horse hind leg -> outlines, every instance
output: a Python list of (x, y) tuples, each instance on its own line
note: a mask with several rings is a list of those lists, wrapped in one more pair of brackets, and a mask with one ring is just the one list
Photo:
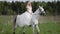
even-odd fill
[(39, 29), (38, 25), (35, 25), (38, 32), (36, 33), (39, 34), (40, 33), (40, 29)]
[(14, 25), (13, 30), (13, 34), (15, 34), (15, 31), (17, 27), (17, 25)]
[(24, 31), (25, 26), (23, 27), (22, 28), (22, 34), (25, 34), (25, 29)]
[(13, 27), (13, 34), (15, 34), (15, 31), (17, 27), (16, 21), (16, 17), (14, 20)]

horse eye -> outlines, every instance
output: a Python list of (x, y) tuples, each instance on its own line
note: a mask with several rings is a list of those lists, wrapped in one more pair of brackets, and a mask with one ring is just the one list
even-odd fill
[(39, 9), (40, 11), (42, 10), (40, 9)]

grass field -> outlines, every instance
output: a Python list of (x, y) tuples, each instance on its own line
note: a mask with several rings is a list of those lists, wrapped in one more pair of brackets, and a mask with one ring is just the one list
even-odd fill
[[(40, 23), (40, 20), (39, 23), (39, 27), (41, 31), (40, 34), (60, 34), (60, 22), (58, 22), (56, 23), (50, 20), (48, 20), (44, 23)], [(12, 34), (13, 30), (13, 18), (14, 20), (13, 16), (0, 16), (0, 34)], [(27, 25), (25, 28), (26, 34), (32, 34), (32, 32), (31, 27), (27, 27)], [(19, 26), (16, 31), (16, 34), (22, 34), (21, 29)], [(36, 30), (35, 29), (35, 34), (36, 34)]]

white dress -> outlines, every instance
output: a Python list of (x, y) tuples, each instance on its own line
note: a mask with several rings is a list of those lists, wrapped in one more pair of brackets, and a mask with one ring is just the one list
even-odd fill
[[(27, 12), (26, 10), (26, 12), (22, 14), (17, 16), (16, 24), (17, 24), (22, 27), (22, 26), (29, 25), (30, 25), (31, 17), (32, 19), (32, 14), (28, 13), (31, 12), (33, 11), (29, 10), (32, 8), (28, 7), (29, 8)], [(28, 12), (28, 11), (29, 11), (30, 12)]]
[(31, 13), (32, 13), (32, 7), (30, 6), (28, 6), (26, 7), (28, 12)]

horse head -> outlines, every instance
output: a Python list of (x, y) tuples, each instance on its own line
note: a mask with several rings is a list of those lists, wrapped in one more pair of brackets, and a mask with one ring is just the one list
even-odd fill
[(39, 14), (43, 16), (47, 14), (45, 12), (43, 6), (39, 6)]

